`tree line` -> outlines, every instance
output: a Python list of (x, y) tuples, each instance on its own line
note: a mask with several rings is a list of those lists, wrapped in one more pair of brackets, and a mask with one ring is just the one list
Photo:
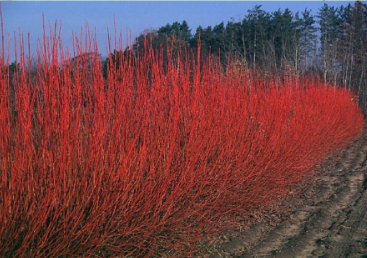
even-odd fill
[(357, 92), (363, 103), (367, 107), (367, 9), (367, 5), (357, 0), (353, 5), (336, 7), (325, 4), (314, 15), (307, 8), (302, 12), (292, 13), (288, 8), (269, 13), (263, 10), (261, 5), (256, 5), (249, 11), (240, 22), (232, 19), (226, 23), (222, 22), (214, 26), (203, 27), (199, 26), (193, 34), (186, 21), (172, 23), (141, 34), (135, 39), (134, 50), (143, 47), (145, 35), (152, 43), (154, 48), (165, 47), (167, 43), (173, 45), (175, 49), (189, 47), (195, 50), (198, 45), (198, 40), (200, 35), (202, 57), (206, 57), (210, 54), (212, 58), (219, 58), (223, 65), (226, 67), (228, 59), (239, 61), (245, 66), (264, 74), (271, 73), (276, 76), (282, 76), (286, 73), (292, 73), (296, 76), (320, 76), (327, 84), (340, 85)]

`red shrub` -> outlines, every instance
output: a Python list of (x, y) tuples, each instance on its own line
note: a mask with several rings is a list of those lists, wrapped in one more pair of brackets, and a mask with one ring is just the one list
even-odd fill
[[(253, 78), (249, 72), (224, 71), (219, 64), (208, 61), (200, 68), (198, 60), (187, 52), (181, 53), (182, 57), (164, 62), (162, 52), (155, 52), (148, 46), (136, 56), (131, 53), (120, 56), (118, 68), (111, 60), (105, 83), (100, 62), (95, 59), (76, 58), (74, 67), (70, 63), (68, 54), (60, 47), (61, 39), (51, 32), (49, 41), (44, 35), (43, 48), (39, 48), (37, 75), (31, 80), (25, 68), (24, 42), (20, 42), (21, 72), (15, 75), (12, 90), (10, 86), (8, 64), (2, 52), (0, 62), (0, 257), (14, 257), (109, 256), (116, 254), (135, 257), (159, 255), (166, 252), (170, 255), (189, 255), (200, 240), (231, 225), (238, 217), (248, 219), (249, 214), (281, 201), (297, 183), (313, 176), (311, 168), (334, 150), (343, 146), (362, 132), (363, 117), (350, 92), (325, 86), (316, 81), (304, 80), (302, 84), (286, 79), (281, 86), (276, 79), (264, 80)], [(87, 32), (85, 43), (74, 38), (74, 50), (77, 55), (99, 51), (95, 41)], [(60, 58), (63, 66), (58, 70)]]

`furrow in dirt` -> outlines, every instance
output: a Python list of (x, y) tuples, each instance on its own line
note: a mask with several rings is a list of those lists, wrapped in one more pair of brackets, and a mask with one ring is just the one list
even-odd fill
[[(339, 227), (334, 227), (335, 234), (333, 234), (334, 237), (330, 239), (331, 243), (330, 248), (327, 253), (331, 257), (361, 257), (361, 255), (366, 254), (367, 255), (366, 231), (367, 225), (367, 192), (362, 183), (362, 192), (360, 197), (355, 203), (353, 207), (347, 212), (345, 221), (341, 222)], [(365, 176), (363, 182), (367, 179)], [(365, 171), (365, 175), (366, 175), (367, 171)]]
[(367, 144), (367, 133), (346, 148), (327, 160), (317, 168), (318, 174), (314, 181), (303, 194), (300, 198), (290, 202), (288, 206), (284, 206), (285, 210), (279, 214), (267, 214), (266, 221), (261, 221), (239, 232), (227, 232), (225, 237), (217, 244), (210, 257), (337, 257), (367, 257)]

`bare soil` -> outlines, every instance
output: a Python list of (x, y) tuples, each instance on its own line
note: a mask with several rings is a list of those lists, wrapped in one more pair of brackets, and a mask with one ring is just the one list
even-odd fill
[(327, 258), (350, 257), (367, 258), (367, 135), (366, 133), (342, 151), (337, 152), (335, 156), (328, 159), (316, 168), (317, 176), (301, 195), (286, 201), (279, 212), (270, 212), (266, 214), (255, 223), (247, 227), (225, 233), (218, 238), (211, 249), (207, 250), (211, 258), (230, 257), (319, 257)]

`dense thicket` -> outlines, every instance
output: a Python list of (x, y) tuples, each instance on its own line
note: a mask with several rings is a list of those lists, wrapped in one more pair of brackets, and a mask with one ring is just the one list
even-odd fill
[[(204, 57), (210, 54), (217, 58), (220, 51), (220, 60), (225, 67), (229, 57), (234, 61), (241, 62), (254, 70), (263, 74), (271, 73), (282, 76), (290, 73), (296, 76), (308, 75), (322, 77), (324, 81), (336, 85), (341, 85), (359, 92), (361, 106), (367, 107), (367, 48), (367, 5), (357, 0), (353, 5), (341, 6), (337, 8), (331, 7), (326, 4), (314, 15), (307, 9), (300, 13), (292, 13), (289, 9), (281, 10), (269, 13), (261, 9), (260, 4), (248, 11), (243, 20), (237, 22), (233, 19), (226, 24), (222, 23), (204, 28), (199, 26), (193, 34), (186, 21), (165, 25), (156, 30), (148, 31), (147, 35), (152, 39), (154, 49), (167, 44), (166, 39), (177, 48), (185, 46), (196, 47), (200, 33), (201, 45), (201, 52)], [(135, 49), (143, 46), (144, 34), (141, 34), (136, 40)]]
[[(34, 70), (22, 37), (19, 41), (19, 64), (9, 64), (4, 48), (4, 37), (0, 49), (0, 257), (189, 257), (206, 245), (206, 237), (235, 226), (238, 221), (250, 224), (254, 219), (254, 215), (273, 205), (279, 210), (278, 204), (290, 195), (299, 194), (314, 175), (312, 167), (337, 148), (341, 148), (363, 132), (364, 118), (351, 92), (344, 88), (333, 87), (303, 75), (278, 77), (270, 74), (264, 81), (260, 64), (261, 51), (267, 47), (254, 48), (253, 64), (246, 64), (235, 58), (235, 66), (224, 56), (225, 63), (204, 51), (208, 58), (203, 61), (199, 42), (196, 55), (189, 50), (179, 51), (179, 44), (186, 44), (188, 26), (176, 26), (176, 30), (165, 30), (178, 38), (164, 41), (170, 45), (157, 51), (153, 37), (143, 40), (141, 49), (123, 50), (121, 42), (115, 45), (116, 49), (102, 68), (95, 39), (86, 27), (85, 35), (73, 38), (73, 59), (64, 48), (56, 28), (45, 35), (38, 48)], [(298, 49), (299, 57), (294, 65), (300, 67), (309, 63), (311, 58), (306, 50), (311, 45), (304, 45)], [(263, 30), (255, 38), (266, 37)], [(311, 37), (304, 31), (303, 37)]]
[(105, 80), (97, 51), (96, 40), (87, 33), (85, 42), (74, 37), (73, 47), (78, 57), (72, 59), (62, 47), (61, 40), (51, 30), (49, 39), (45, 34), (43, 45), (37, 52), (37, 68), (34, 72), (26, 69), (31, 60), (25, 57), (24, 42), (20, 43), (20, 66), (9, 66), (4, 53), (0, 53), (0, 257), (189, 257), (206, 245), (206, 237), (235, 226), (238, 221), (253, 222), (253, 214), (259, 213), (270, 206), (278, 204), (288, 196), (300, 193), (315, 174), (311, 167), (335, 150), (362, 133), (364, 121), (363, 116), (348, 89), (333, 88), (311, 79), (285, 78), (281, 88), (277, 77), (264, 80), (243, 66), (225, 70), (219, 62), (208, 59), (201, 63), (201, 56), (188, 51), (178, 52), (173, 56), (172, 46), (159, 52), (146, 42), (144, 48), (136, 53), (129, 52), (108, 61)]

